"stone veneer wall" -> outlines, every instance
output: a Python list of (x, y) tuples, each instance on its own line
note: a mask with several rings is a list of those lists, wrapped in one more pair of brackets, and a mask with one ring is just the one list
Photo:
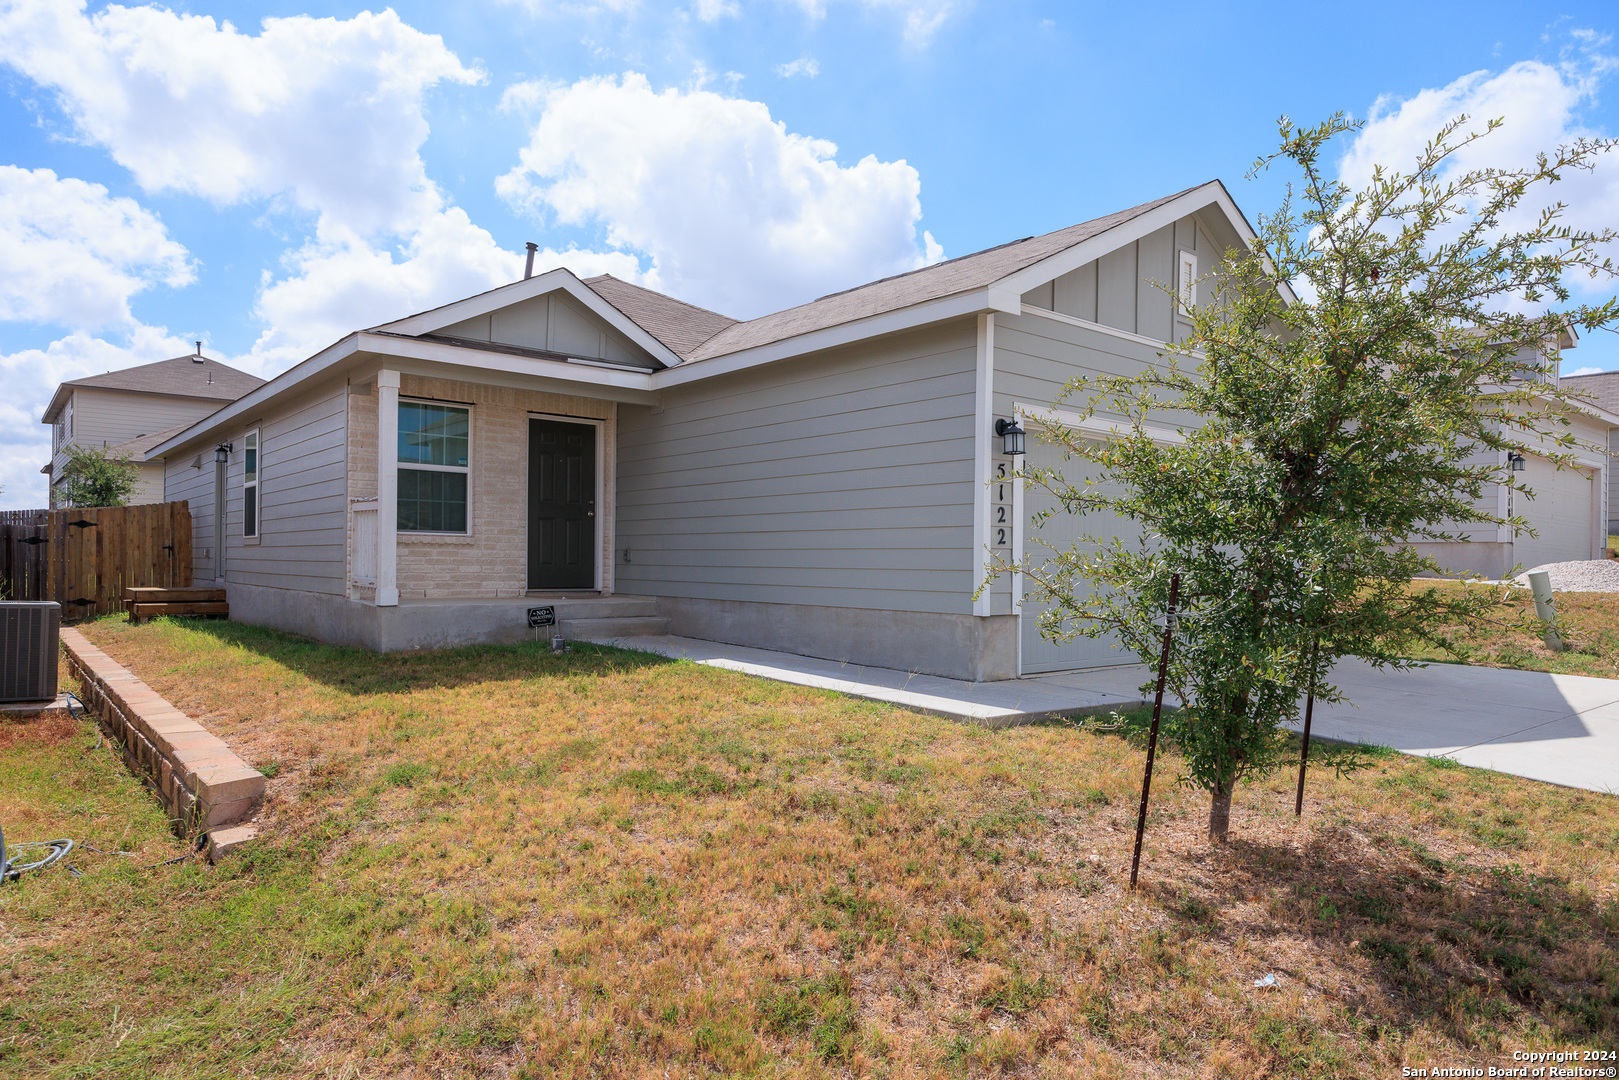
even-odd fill
[(173, 706), (72, 628), (60, 632), (70, 672), (81, 682), (83, 703), (93, 711), (102, 729), (122, 748), (128, 768), (148, 782), (165, 806), (175, 831), (183, 836), (240, 822), (253, 813), (264, 797), (266, 778), (239, 758), (229, 746)]
[[(613, 592), (613, 520), (616, 479), (616, 406), (614, 402), (404, 374), (399, 396), (471, 405), (471, 530), (468, 536), (398, 534), (397, 584), (402, 598), (511, 597), (526, 593), (528, 417), (532, 414), (604, 420), (602, 456), (596, 467), (602, 471), (603, 505), (597, 508), (602, 530), (601, 560), (604, 593)], [(351, 501), (376, 497), (378, 398), (372, 385), (370, 394), (350, 393), (348, 424), (349, 495)], [(370, 601), (372, 590), (351, 585), (350, 597)]]

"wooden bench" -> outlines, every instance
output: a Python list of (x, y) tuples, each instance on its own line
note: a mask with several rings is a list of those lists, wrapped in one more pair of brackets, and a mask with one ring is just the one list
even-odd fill
[(208, 587), (174, 588), (141, 587), (124, 589), (124, 598), (131, 623), (138, 624), (152, 617), (162, 615), (201, 616), (228, 616), (229, 612), (225, 589)]

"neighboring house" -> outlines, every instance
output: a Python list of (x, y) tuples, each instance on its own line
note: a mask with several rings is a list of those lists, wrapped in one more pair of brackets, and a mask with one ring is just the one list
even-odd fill
[[(1535, 532), (1515, 535), (1508, 527), (1480, 527), (1456, 529), (1470, 537), (1469, 542), (1452, 544), (1426, 543), (1413, 544), (1450, 570), (1478, 574), (1493, 580), (1505, 578), (1517, 567), (1529, 569), (1546, 563), (1604, 558), (1609, 530), (1612, 478), (1609, 448), (1619, 445), (1619, 412), (1594, 394), (1573, 407), (1557, 406), (1569, 423), (1563, 430), (1577, 441), (1573, 447), (1546, 449), (1571, 455), (1575, 462), (1562, 468), (1533, 449), (1543, 441), (1532, 438), (1517, 477), (1534, 495), (1529, 499), (1501, 484), (1489, 485), (1482, 501), (1485, 508), (1502, 516), (1522, 516)], [(1568, 330), (1539, 348), (1522, 351), (1522, 382), (1532, 387), (1542, 383), (1585, 391), (1584, 377), (1560, 377), (1561, 353), (1578, 345), (1578, 337)], [(1503, 468), (1510, 466), (1506, 454), (1490, 462)]]
[(195, 354), (60, 383), (41, 420), (52, 427), (52, 461), (41, 470), (48, 477), (51, 507), (59, 505), (58, 490), (70, 445), (104, 449), (114, 456), (126, 456), (140, 465), (140, 478), (129, 501), (133, 504), (165, 501), (162, 459), (149, 457), (150, 448), (245, 393), (264, 384), (262, 380), (201, 355), (201, 342)]
[[(553, 631), (528, 626), (554, 608), (563, 630), (634, 631), (653, 621), (683, 635), (978, 680), (1125, 661), (1108, 641), (1047, 642), (1013, 575), (982, 586), (990, 553), (1038, 556), (1027, 525), (1044, 504), (1015, 478), (996, 422), (1045, 415), (1078, 419), (1057, 404), (1065, 382), (1077, 374), (1138, 371), (1190, 330), (1178, 305), (1226, 250), (1252, 241), (1252, 230), (1218, 181), (1093, 221), (898, 275), (753, 320), (738, 321), (606, 276), (583, 281), (560, 269), (348, 336), (152, 450), (166, 460), (166, 497), (191, 501), (199, 579), (224, 583), (234, 618), (382, 651), (529, 638)], [(1122, 528), (1091, 516), (1047, 521), (1039, 537), (1054, 544)], [(1062, 466), (1060, 454), (1030, 435), (1029, 460)], [(1109, 437), (1107, 418), (1088, 420), (1085, 430)]]
[[(1604, 372), (1590, 375), (1562, 377), (1562, 385), (1586, 396), (1590, 406), (1610, 414), (1619, 415), (1619, 372)], [(1615, 477), (1619, 470), (1619, 427), (1610, 428), (1608, 440), (1606, 535), (1619, 535), (1619, 492), (1615, 491)]]

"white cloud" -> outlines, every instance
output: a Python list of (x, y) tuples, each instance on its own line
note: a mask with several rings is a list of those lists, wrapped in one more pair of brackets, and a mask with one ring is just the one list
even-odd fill
[(643, 254), (650, 260), (647, 277), (675, 295), (738, 317), (751, 316), (923, 264), (935, 249), (918, 250), (920, 175), (904, 161), (881, 162), (871, 155), (847, 167), (838, 163), (834, 143), (791, 133), (762, 104), (697, 89), (654, 92), (644, 75), (627, 74), (621, 78), (595, 78), (538, 93), (544, 110), (517, 165), (497, 182), (497, 190), (515, 206), (573, 225), (600, 224), (611, 248)]
[(734, 17), (738, 15), (740, 10), (735, 0), (697, 0), (694, 11), (702, 22), (712, 23), (723, 17)]
[(112, 197), (104, 186), (59, 176), (49, 169), (28, 170), (0, 164), (0, 320), (27, 320), (78, 329), (131, 325), (130, 297), (154, 284), (182, 287), (195, 279), (184, 247), (169, 237), (161, 221), (130, 198)]
[[(255, 311), (270, 327), (253, 347), (259, 366), (278, 371), (354, 330), (385, 322), (518, 279), (522, 273), (524, 256), (503, 250), (459, 208), (451, 208), (428, 219), (403, 247), (400, 259), (349, 234), (318, 238), (286, 258), (292, 276), (265, 284)], [(564, 264), (582, 277), (607, 272), (626, 280), (642, 281), (639, 263), (631, 254), (543, 250), (536, 255), (536, 273)]]
[[(869, 12), (886, 12), (898, 15), (902, 19), (904, 40), (911, 46), (926, 46), (938, 30), (950, 19), (970, 6), (970, 0), (853, 0), (862, 8)], [(827, 0), (793, 0), (812, 20), (826, 17)]]
[(1600, 373), (1605, 369), (1593, 366), (1583, 366), (1570, 371), (1564, 371), (1560, 373), (1564, 377), (1573, 377), (1589, 375)]
[(814, 58), (807, 56), (803, 56), (792, 61), (781, 65), (776, 69), (778, 75), (784, 78), (790, 78), (801, 75), (811, 78), (818, 76), (820, 70), (818, 63)]
[[(1581, 123), (1580, 107), (1594, 102), (1602, 82), (1619, 64), (1615, 58), (1594, 50), (1607, 39), (1574, 34), (1579, 47), (1556, 64), (1523, 60), (1498, 73), (1477, 70), (1437, 89), (1425, 89), (1404, 101), (1388, 96), (1377, 99), (1362, 130), (1338, 166), (1340, 179), (1355, 188), (1369, 184), (1374, 164), (1407, 172), (1440, 126), (1464, 112), (1471, 118), (1464, 130), (1482, 132), (1490, 119), (1504, 119), (1503, 127), (1454, 154), (1446, 172), (1489, 167), (1532, 168), (1536, 153), (1595, 133)], [(1529, 227), (1543, 204), (1559, 200), (1569, 204), (1562, 223), (1592, 229), (1606, 228), (1619, 218), (1619, 154), (1600, 157), (1594, 170), (1564, 170), (1562, 181), (1539, 190), (1538, 197), (1504, 223), (1509, 227)]]
[(41, 349), (28, 349), (0, 357), (0, 377), (8, 388), (0, 401), (0, 507), (35, 508), (46, 506), (46, 483), (38, 470), (50, 460), (50, 430), (38, 421), (59, 382), (182, 355), (192, 350), (192, 343), (176, 339), (160, 328), (137, 325), (125, 337), (122, 345), (79, 330)]
[(283, 277), (266, 276), (255, 311), (268, 326), (243, 366), (270, 375), (356, 328), (391, 319), (512, 280), (522, 264), (447, 200), (428, 174), (419, 151), (430, 130), (423, 109), (424, 94), (439, 82), (474, 83), (483, 75), (461, 63), (439, 38), (408, 26), (391, 9), (343, 20), (300, 17), (264, 20), (259, 35), (243, 34), (230, 24), (153, 7), (109, 7), (90, 16), (80, 0), (20, 0), (0, 8), (0, 59), (54, 91), (80, 138), (105, 148), (146, 190), (188, 193), (225, 205), (262, 200), (273, 210), (295, 209), (315, 214), (313, 236), (286, 256)]
[(424, 93), (439, 82), (473, 83), (483, 76), (461, 64), (440, 38), (408, 27), (391, 9), (343, 20), (305, 17), (265, 19), (259, 36), (245, 35), (229, 23), (154, 7), (111, 6), (86, 16), (83, 0), (16, 0), (0, 9), (0, 59), (55, 92), (81, 138), (104, 147), (148, 191), (179, 191), (224, 204), (283, 195), (331, 223), (363, 233), (406, 230), (437, 207), (439, 197), (417, 152), (429, 131), (421, 106)]

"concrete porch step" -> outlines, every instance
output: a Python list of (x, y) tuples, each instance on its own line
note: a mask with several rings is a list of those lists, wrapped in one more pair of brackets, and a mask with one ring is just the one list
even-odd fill
[(646, 614), (646, 616), (594, 618), (572, 618), (559, 620), (558, 633), (569, 639), (599, 642), (608, 642), (624, 638), (651, 635), (662, 635), (670, 633), (670, 621), (666, 618)]
[(555, 606), (558, 622), (604, 619), (656, 617), (656, 598), (629, 596), (597, 596), (575, 597), (533, 595), (525, 598), (531, 606)]

